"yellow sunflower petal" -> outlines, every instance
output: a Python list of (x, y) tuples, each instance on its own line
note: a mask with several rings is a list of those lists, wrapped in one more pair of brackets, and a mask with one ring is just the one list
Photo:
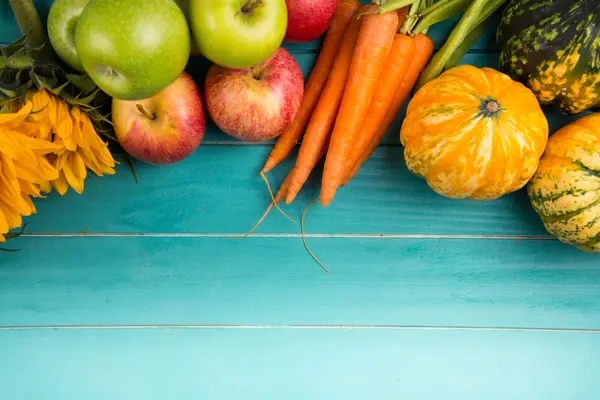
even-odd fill
[(4, 213), (2, 209), (0, 209), (0, 242), (5, 242), (4, 234), (8, 233), (9, 229), (8, 227), (8, 223), (5, 217)]
[(104, 146), (104, 142), (100, 138), (94, 128), (93, 124), (87, 116), (84, 116), (81, 121), (82, 125), (81, 124), (83, 139), (86, 145), (87, 146), (96, 149)]
[(99, 149), (96, 153), (97, 157), (102, 164), (103, 165), (107, 167), (115, 167), (115, 161), (107, 147), (103, 147), (105, 148)]
[(84, 138), (82, 130), (82, 126), (80, 121), (74, 118), (73, 125), (73, 140), (76, 142), (78, 146), (82, 147), (87, 145)]
[(89, 148), (81, 148), (80, 153), (87, 168), (93, 171), (98, 176), (102, 175), (101, 165), (97, 158), (95, 153)]
[(7, 128), (13, 128), (19, 125), (29, 115), (31, 111), (33, 106), (31, 102), (28, 102), (16, 113), (0, 114), (0, 126), (4, 125)]
[(40, 193), (40, 188), (38, 184), (35, 184), (27, 181), (21, 180), (19, 180), (19, 184), (21, 189), (21, 193), (24, 195), (34, 197), (42, 197)]
[(14, 161), (5, 154), (1, 153), (0, 154), (0, 173), (1, 173), (9, 179), (17, 179), (17, 172), (15, 166)]
[(2, 185), (2, 194), (0, 197), (0, 208), (7, 210), (15, 214), (29, 215), (30, 209), (27, 203), (22, 198), (19, 185), (17, 180), (8, 181), (4, 177), (0, 176), (0, 185)]
[(72, 137), (73, 129), (73, 125), (71, 117), (68, 114), (60, 123), (56, 133), (60, 136), (63, 141), (66, 148), (71, 151), (75, 151), (77, 149), (77, 145), (74, 141)]
[(35, 206), (32, 200), (29, 196), (25, 195), (22, 195), (23, 199), (28, 205), (30, 209), (29, 214), (30, 215), (35, 214), (37, 211)]
[(69, 186), (68, 182), (64, 173), (65, 172), (61, 170), (58, 178), (52, 181), (52, 184), (55, 189), (61, 196), (65, 195), (67, 191)]
[(52, 180), (58, 178), (58, 172), (48, 161), (44, 159), (40, 159), (37, 164), (21, 163), (15, 165), (16, 170), (18, 178), (34, 183), (38, 184), (48, 180)]
[(10, 131), (2, 130), (0, 127), (0, 151), (5, 154), (12, 159), (29, 159), (30, 161), (35, 159), (35, 155), (31, 152), (29, 146), (24, 146), (25, 139), (28, 139), (28, 137)]
[(52, 190), (52, 185), (50, 181), (44, 181), (39, 184), (40, 190), (45, 193), (50, 193)]
[(77, 153), (71, 153), (71, 154), (64, 166), (61, 172), (63, 172), (69, 184), (76, 192), (80, 194), (83, 192), (84, 184), (84, 178), (78, 176), (73, 168), (73, 164), (72, 160)]
[(87, 169), (86, 169), (84, 161), (80, 153), (81, 152), (73, 152), (69, 160), (70, 162), (70, 166), (76, 176), (80, 178), (85, 179), (87, 176)]

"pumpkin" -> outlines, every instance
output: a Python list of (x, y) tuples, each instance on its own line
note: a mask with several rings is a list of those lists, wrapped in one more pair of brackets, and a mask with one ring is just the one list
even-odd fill
[(505, 74), (488, 67), (480, 68), (469, 65), (461, 65), (448, 70), (419, 89), (407, 107), (407, 113), (400, 130), (400, 140), (404, 148), (404, 157), (409, 170), (414, 174), (425, 178), (429, 186), (438, 194), (452, 198), (483, 200), (490, 200), (522, 188), (534, 173), (548, 139), (548, 123), (536, 98), (530, 90)]
[(514, 79), (524, 83), (533, 90), (542, 105), (556, 103), (565, 114), (576, 114), (600, 105), (600, 0), (511, 0), (504, 9), (497, 33), (498, 43), (501, 49), (500, 58), (500, 71), (505, 72)]
[(600, 113), (594, 113), (581, 118), (559, 129), (550, 138), (537, 170), (526, 188), (533, 208), (540, 217), (546, 229), (561, 241), (587, 251), (600, 252)]

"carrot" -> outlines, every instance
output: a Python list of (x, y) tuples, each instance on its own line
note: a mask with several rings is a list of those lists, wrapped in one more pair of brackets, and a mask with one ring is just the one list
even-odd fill
[(391, 126), (397, 115), (410, 94), (420, 75), (426, 66), (433, 52), (434, 46), (433, 41), (427, 36), (423, 34), (419, 34), (414, 37), (415, 51), (407, 71), (401, 84), (396, 93), (392, 102), (387, 111), (385, 118), (379, 127), (376, 133), (365, 152), (361, 156), (349, 174), (345, 177), (344, 184), (347, 184), (358, 172), (362, 165), (371, 155)]
[(325, 36), (319, 56), (306, 84), (302, 104), (294, 119), (279, 137), (262, 170), (263, 174), (269, 171), (287, 157), (304, 131), (327, 79), (345, 31), (352, 17), (359, 8), (361, 3), (357, 0), (341, 0)]
[(325, 162), (325, 166), (323, 174), (320, 201), (322, 206), (327, 207), (332, 200), (338, 187), (343, 181), (346, 161), (356, 140), (363, 120), (367, 112), (371, 102), (398, 27), (398, 14), (394, 12), (383, 14), (364, 14), (352, 60), (348, 77), (341, 104), (336, 120)]
[[(295, 170), (299, 167), (295, 165), (286, 178), (276, 196), (276, 200), (281, 198), (283, 201), (286, 197), (289, 192), (290, 184), (298, 172)], [(316, 165), (326, 154), (329, 143), (330, 136), (327, 136), (324, 141), (321, 147), (316, 159), (314, 163)], [(291, 201), (287, 202), (285, 203), (290, 205)]]
[(380, 79), (377, 85), (377, 89), (361, 128), (361, 132), (353, 148), (345, 168), (344, 176), (348, 176), (358, 162), (360, 157), (366, 150), (377, 133), (378, 129), (384, 120), (389, 109), (408, 69), (415, 51), (415, 44), (413, 38), (402, 33), (397, 33), (384, 68), (385, 72)]
[[(358, 36), (360, 26), (363, 20), (362, 18), (353, 18), (346, 31), (326, 84), (311, 117), (295, 164), (286, 197), (287, 205), (292, 202), (308, 178), (318, 161), (319, 153), (324, 146), (325, 142), (330, 136), (338, 111), (341, 102)], [(361, 10), (368, 8), (368, 6), (363, 6)]]

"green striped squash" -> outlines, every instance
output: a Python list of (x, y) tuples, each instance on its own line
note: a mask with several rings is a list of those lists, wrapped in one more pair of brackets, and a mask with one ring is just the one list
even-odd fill
[(535, 174), (527, 185), (527, 191), (533, 208), (538, 214), (547, 230), (561, 241), (586, 251), (600, 252), (600, 113), (594, 113), (581, 118), (557, 131), (550, 138)]

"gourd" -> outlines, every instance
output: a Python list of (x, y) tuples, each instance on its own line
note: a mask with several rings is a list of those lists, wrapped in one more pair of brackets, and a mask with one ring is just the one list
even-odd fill
[(483, 200), (490, 200), (522, 188), (534, 173), (548, 139), (548, 123), (535, 96), (522, 84), (514, 81), (505, 74), (490, 68), (479, 68), (469, 65), (461, 65), (448, 70), (422, 87), (408, 104), (406, 116), (401, 126), (400, 139), (404, 149), (404, 156), (408, 169), (418, 176), (425, 178), (429, 186), (438, 194), (452, 198)]
[(600, 105), (600, 0), (511, 0), (504, 9), (497, 33), (497, 40), (500, 47), (500, 71), (507, 73), (511, 78), (521, 81), (531, 88), (542, 105), (556, 103), (565, 114), (576, 114)]
[(561, 128), (551, 136), (539, 164), (537, 171), (527, 186), (527, 191), (533, 208), (540, 217), (547, 231), (563, 242), (589, 252), (600, 252), (600, 113), (594, 113), (581, 118)]

